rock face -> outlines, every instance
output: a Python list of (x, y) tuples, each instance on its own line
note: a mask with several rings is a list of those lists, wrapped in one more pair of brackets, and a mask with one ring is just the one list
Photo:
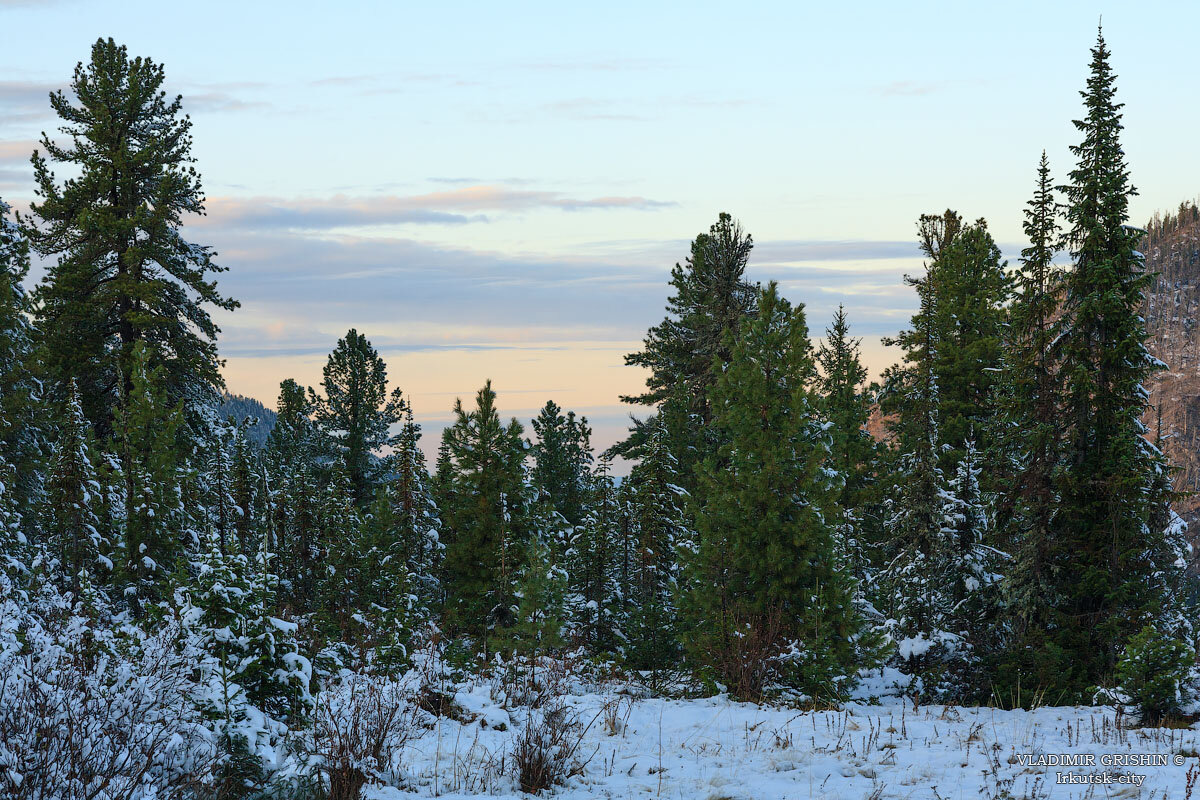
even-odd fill
[(1156, 275), (1148, 292), (1145, 312), (1150, 352), (1167, 366), (1149, 382), (1150, 409), (1144, 420), (1152, 441), (1161, 430), (1163, 448), (1178, 469), (1175, 479), (1176, 489), (1187, 494), (1177, 501), (1176, 510), (1188, 521), (1194, 542), (1200, 542), (1200, 493), (1200, 210), (1195, 203), (1183, 203), (1175, 213), (1155, 216), (1147, 226), (1141, 249), (1145, 255), (1147, 270)]

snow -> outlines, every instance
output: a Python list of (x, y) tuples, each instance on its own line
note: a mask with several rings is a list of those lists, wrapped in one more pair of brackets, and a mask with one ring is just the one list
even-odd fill
[[(1031, 711), (934, 705), (914, 707), (909, 698), (870, 695), (896, 683), (892, 669), (866, 679), (855, 701), (836, 711), (740, 703), (723, 696), (686, 700), (650, 698), (628, 686), (575, 686), (563, 702), (586, 729), (574, 758), (579, 765), (565, 785), (542, 794), (564, 800), (591, 798), (689, 798), (737, 800), (784, 798), (987, 798), (1182, 797), (1188, 766), (1200, 764), (1197, 754), (1199, 731), (1118, 727), (1119, 716), (1113, 707), (1044, 707)], [(426, 729), (400, 753), (401, 774), (395, 785), (369, 787), (363, 795), (372, 800), (396, 800), (430, 796), (524, 798), (512, 773), (512, 745), (526, 719), (540, 712), (496, 703), (486, 681), (476, 679), (455, 691), (461, 722), (445, 717), (428, 719)], [(1104, 757), (1157, 754), (1168, 760), (1167, 766), (1103, 766)], [(1057, 783), (1060, 773), (1107, 775), (1113, 783), (1098, 788)], [(1094, 758), (1096, 766), (1055, 766), (1060, 756)]]

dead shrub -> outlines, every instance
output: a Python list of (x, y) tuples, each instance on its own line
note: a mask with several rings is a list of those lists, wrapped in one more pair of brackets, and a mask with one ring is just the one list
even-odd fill
[(319, 698), (314, 720), (311, 755), (317, 768), (325, 779), (328, 800), (358, 800), (366, 783), (388, 783), (394, 781), (399, 770), (401, 753), (409, 740), (418, 734), (417, 718), (419, 713), (417, 704), (396, 682), (364, 676), (355, 676), (328, 690)]

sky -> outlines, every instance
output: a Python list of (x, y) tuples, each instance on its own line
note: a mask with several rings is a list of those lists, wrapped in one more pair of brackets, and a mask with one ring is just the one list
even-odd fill
[(639, 391), (646, 375), (622, 361), (663, 316), (671, 268), (723, 210), (737, 217), (756, 242), (748, 277), (779, 282), (788, 299), (805, 304), (812, 333), (818, 337), (841, 302), (875, 372), (898, 358), (879, 339), (903, 328), (916, 303), (901, 276), (921, 270), (914, 239), (918, 215), (953, 207), (969, 220), (984, 217), (1006, 254), (1015, 260), (1022, 245), (1021, 220), (1043, 148), (1058, 179), (1066, 175), (1090, 53), (1102, 17), (1125, 109), (1125, 147), (1139, 195), (1131, 205), (1135, 222), (1199, 194), (1194, 50), (1200, 3), (872, 3), (536, 3), (88, 2), (0, 2), (0, 196), (20, 209), (33, 197), (29, 156), (42, 132), (57, 130), (46, 95), (67, 83), (98, 37), (109, 37), (166, 66), (167, 91), (184, 95), (209, 215), (188, 222), (186, 236), (218, 249), (222, 291), (242, 302), (238, 312), (217, 314), (228, 388), (273, 405), (281, 379), (317, 385), (326, 355), (351, 326), (366, 335), (386, 359), (391, 380), (408, 394), (431, 451), (457, 397), (467, 402), (491, 378), (503, 413), (527, 420), (549, 399), (589, 417), (600, 448), (620, 439), (632, 410), (617, 397)]

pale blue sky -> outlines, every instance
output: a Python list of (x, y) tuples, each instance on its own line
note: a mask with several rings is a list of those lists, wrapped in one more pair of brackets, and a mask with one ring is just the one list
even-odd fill
[(395, 382), (411, 393), (419, 416), (436, 431), (454, 399), (493, 377), (505, 411), (525, 417), (549, 397), (592, 416), (600, 444), (610, 443), (622, 428), (617, 393), (636, 390), (642, 377), (620, 359), (662, 315), (668, 269), (722, 209), (736, 214), (758, 242), (751, 276), (780, 280), (790, 298), (807, 304), (815, 334), (843, 301), (877, 368), (895, 356), (881, 352), (876, 338), (902, 326), (913, 303), (899, 276), (920, 266), (911, 243), (918, 214), (953, 207), (969, 218), (985, 216), (1010, 255), (1020, 246), (1021, 212), (1043, 147), (1058, 178), (1065, 174), (1096, 24), (1102, 13), (1126, 109), (1126, 149), (1141, 196), (1132, 204), (1136, 220), (1200, 193), (1194, 137), (1200, 125), (1194, 73), (1200, 5), (1189, 3), (755, 3), (520, 3), (0, 2), (0, 195), (20, 206), (31, 194), (27, 158), (38, 132), (52, 128), (45, 92), (64, 85), (97, 36), (109, 36), (166, 65), (170, 89), (184, 94), (212, 213), (190, 235), (218, 247), (230, 272), (221, 283), (244, 307), (222, 321), (230, 387), (271, 402), (282, 377), (316, 383), (324, 355), (351, 324), (365, 332), (387, 356)]

